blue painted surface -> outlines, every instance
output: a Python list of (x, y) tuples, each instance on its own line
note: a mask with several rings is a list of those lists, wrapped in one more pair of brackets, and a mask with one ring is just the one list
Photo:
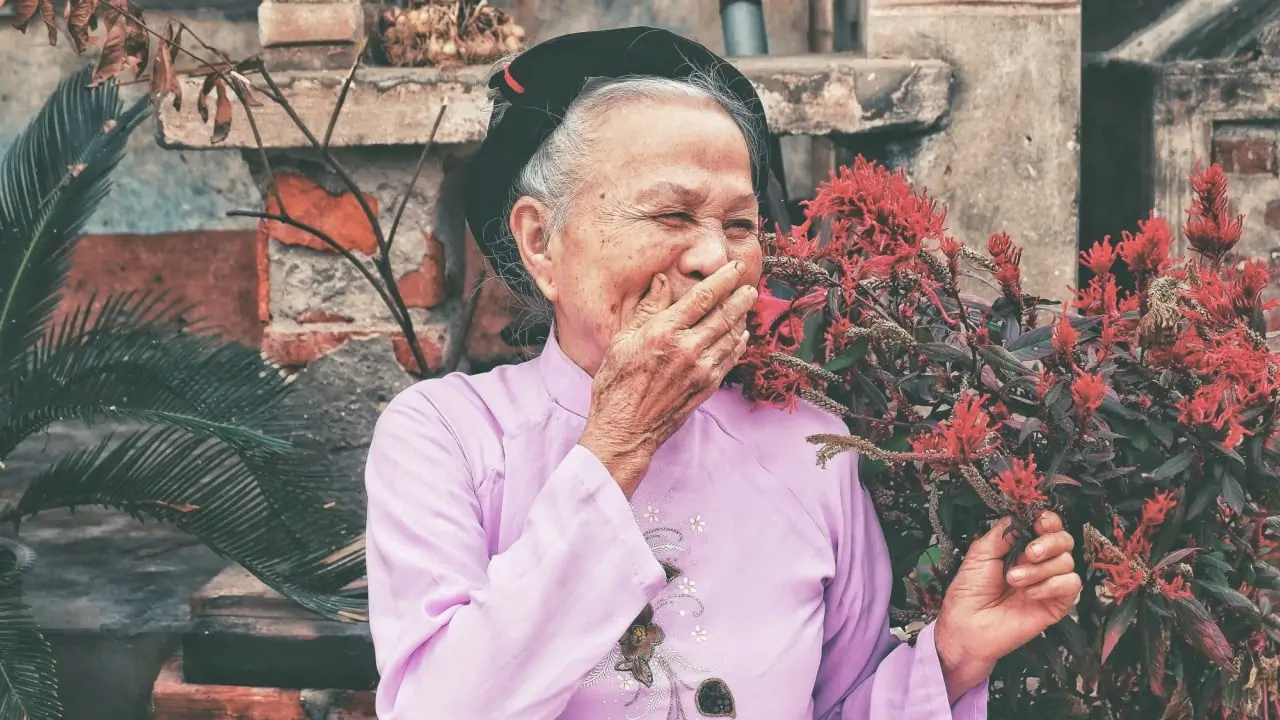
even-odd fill
[[(115, 188), (87, 227), (89, 233), (129, 233), (150, 234), (202, 229), (229, 229), (253, 227), (251, 220), (225, 218), (226, 210), (258, 206), (259, 199), (239, 151), (178, 152), (161, 149), (155, 142), (151, 122), (147, 122), (136, 132), (129, 145), (129, 151), (115, 175)], [(0, 24), (0, 152), (4, 152), (45, 100), (59, 79), (95, 58), (77, 56), (65, 41), (50, 48), (42, 26), (22, 35), (4, 22)], [(126, 103), (139, 95), (146, 86), (138, 85), (124, 89)], [(242, 35), (244, 29), (228, 24), (228, 29)]]

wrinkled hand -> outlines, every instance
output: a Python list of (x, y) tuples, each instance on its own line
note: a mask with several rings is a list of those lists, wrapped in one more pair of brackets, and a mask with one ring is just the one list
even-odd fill
[(988, 676), (996, 661), (1032, 640), (1065, 616), (1076, 602), (1082, 587), (1082, 578), (1075, 572), (1074, 539), (1065, 529), (1061, 517), (1052, 512), (1045, 512), (1036, 520), (1035, 529), (1038, 537), (1029, 544), (1006, 576), (1004, 569), (1004, 559), (1013, 548), (1012, 537), (1004, 534), (1011, 521), (1006, 517), (972, 544), (948, 590), (935, 626), (935, 640), (952, 700)]
[(684, 422), (695, 408), (718, 390), (724, 377), (738, 362), (749, 342), (744, 320), (758, 298), (756, 288), (743, 284), (746, 267), (741, 261), (726, 264), (675, 301), (666, 276), (657, 274), (629, 324), (615, 337), (593, 379), (592, 395), (587, 422), (580, 444), (597, 455), (629, 499), (646, 472), (653, 454)]

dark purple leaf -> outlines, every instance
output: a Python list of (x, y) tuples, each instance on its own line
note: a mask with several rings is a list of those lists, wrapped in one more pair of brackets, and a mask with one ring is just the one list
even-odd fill
[(1203, 654), (1212, 662), (1224, 669), (1230, 669), (1233, 656), (1231, 647), (1221, 630), (1206, 608), (1196, 598), (1177, 598), (1173, 603), (1179, 631), (1184, 640)]
[(1176, 563), (1181, 562), (1199, 552), (1200, 548), (1183, 548), (1164, 555), (1154, 567), (1153, 570), (1157, 572)]
[(1257, 617), (1261, 615), (1259, 608), (1247, 597), (1235, 590), (1222, 584), (1205, 580), (1197, 580), (1193, 583), (1227, 608), (1243, 612), (1252, 616)]
[(1129, 596), (1113, 611), (1106, 624), (1104, 632), (1100, 662), (1105, 663), (1119, 641), (1132, 624), (1137, 614), (1141, 592)]
[(1229, 471), (1222, 476), (1222, 495), (1224, 500), (1232, 511), (1236, 513), (1241, 513), (1246, 501), (1245, 493), (1238, 481)]
[(1180, 453), (1168, 459), (1150, 475), (1151, 479), (1160, 482), (1175, 477), (1189, 467), (1196, 454), (1196, 450), (1188, 448)]

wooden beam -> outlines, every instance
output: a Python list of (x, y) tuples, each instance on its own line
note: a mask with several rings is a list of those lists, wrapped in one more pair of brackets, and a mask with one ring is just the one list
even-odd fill
[[(793, 56), (759, 56), (732, 60), (753, 82), (760, 92), (772, 130), (781, 135), (853, 135), (871, 132), (897, 131), (924, 132), (936, 126), (948, 112), (953, 74), (951, 66), (941, 60), (873, 59), (847, 54), (818, 54)], [(441, 104), (447, 101), (449, 106), (436, 138), (439, 144), (477, 143), (484, 135), (488, 114), (487, 67), (469, 67), (457, 70), (386, 68), (361, 69), (352, 87), (332, 140), (334, 147), (413, 145), (424, 143)], [(217, 146), (210, 144), (212, 124), (202, 122), (193, 105), (199, 84), (193, 77), (184, 82), (185, 104), (179, 113), (166, 101), (159, 112), (158, 140), (162, 146), (178, 149), (226, 149), (255, 147), (251, 129), (238, 106), (234, 108), (231, 134)], [(345, 73), (329, 71), (303, 71), (273, 75), (292, 105), (314, 133), (322, 135)], [(306, 148), (307, 141), (278, 106), (264, 99), (261, 107), (252, 108), (267, 149)]]

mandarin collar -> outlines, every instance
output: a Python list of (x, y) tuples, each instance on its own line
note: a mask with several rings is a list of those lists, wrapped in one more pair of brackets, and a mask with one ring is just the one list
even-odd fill
[(549, 395), (552, 401), (574, 414), (585, 418), (589, 410), (593, 381), (590, 375), (565, 354), (557, 339), (557, 330), (553, 325), (537, 360), (539, 372)]

